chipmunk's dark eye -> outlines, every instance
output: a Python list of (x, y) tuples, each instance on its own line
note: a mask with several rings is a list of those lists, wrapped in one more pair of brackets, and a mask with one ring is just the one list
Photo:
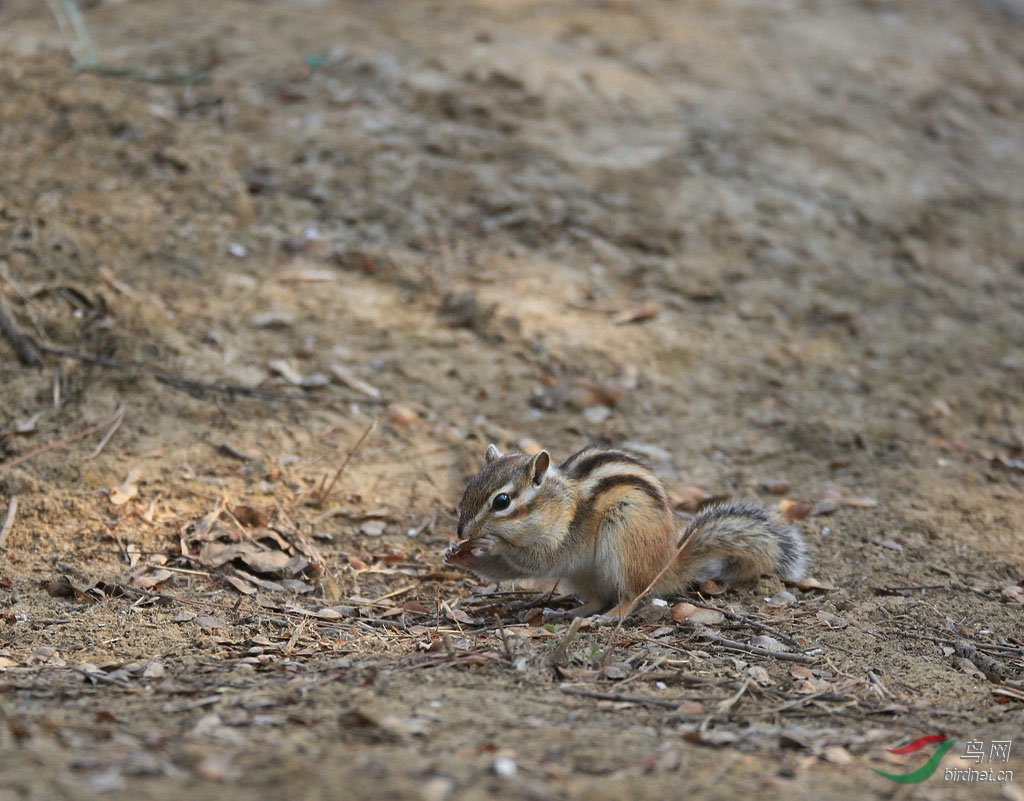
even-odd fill
[(511, 503), (511, 499), (509, 495), (505, 493), (500, 493), (495, 496), (492, 502), (492, 511), (503, 511), (509, 508)]

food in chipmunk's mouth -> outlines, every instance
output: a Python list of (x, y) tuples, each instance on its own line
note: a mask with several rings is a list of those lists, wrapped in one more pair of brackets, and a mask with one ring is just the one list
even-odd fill
[(473, 544), (471, 540), (454, 541), (448, 545), (444, 553), (444, 559), (446, 563), (457, 564), (471, 564), (475, 556), (473, 549)]

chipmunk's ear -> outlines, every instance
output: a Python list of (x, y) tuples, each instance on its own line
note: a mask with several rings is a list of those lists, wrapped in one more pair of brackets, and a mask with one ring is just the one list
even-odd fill
[(538, 486), (541, 485), (550, 466), (550, 454), (546, 451), (542, 450), (532, 458), (530, 468), (533, 483)]
[(489, 464), (502, 456), (501, 453), (493, 443), (487, 447), (485, 454), (485, 463)]

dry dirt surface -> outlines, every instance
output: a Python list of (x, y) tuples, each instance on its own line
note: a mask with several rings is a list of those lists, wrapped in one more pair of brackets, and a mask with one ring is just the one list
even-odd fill
[[(1024, 5), (1008, 0), (789, 0), (393, 2), (95, 0), (81, 10), (93, 43), (63, 35), (47, 3), (0, 3), (0, 418), (0, 799), (573, 799), (774, 798), (1024, 799)], [(621, 627), (599, 617), (571, 626), (563, 613), (573, 602), (541, 587), (489, 586), (443, 563), (457, 499), (488, 443), (563, 456), (591, 441), (636, 449), (665, 481), (683, 519), (715, 497), (756, 498), (790, 516), (806, 535), (813, 566), (807, 579), (647, 600)], [(908, 774), (936, 750), (886, 752), (926, 734), (958, 739), (932, 777), (899, 784), (872, 771)], [(991, 770), (991, 781), (952, 781), (947, 768)]]

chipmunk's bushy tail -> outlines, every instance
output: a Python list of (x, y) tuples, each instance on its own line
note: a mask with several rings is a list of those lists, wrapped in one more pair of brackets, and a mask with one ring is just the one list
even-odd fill
[(793, 526), (774, 520), (766, 508), (755, 503), (727, 502), (705, 508), (696, 515), (685, 530), (681, 538), (686, 544), (676, 561), (673, 584), (682, 587), (692, 582), (713, 579), (729, 582), (751, 580), (765, 573), (773, 573), (786, 580), (796, 580), (802, 577), (807, 566), (806, 550), (801, 533)]

